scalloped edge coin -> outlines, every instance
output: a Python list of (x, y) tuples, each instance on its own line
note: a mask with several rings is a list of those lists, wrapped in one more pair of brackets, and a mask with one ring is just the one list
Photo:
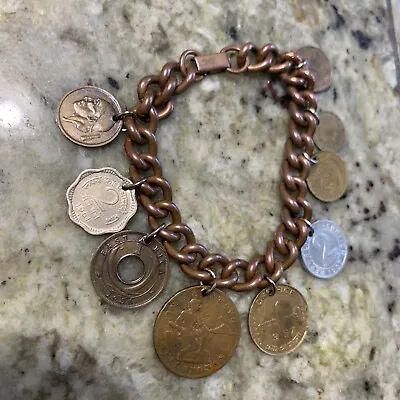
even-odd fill
[[(132, 184), (130, 180), (122, 176), (116, 169), (109, 167), (105, 167), (100, 169), (89, 169), (82, 171), (72, 184), (67, 188), (66, 197), (68, 205), (68, 215), (73, 222), (82, 228), (88, 233), (94, 235), (100, 235), (108, 233), (115, 233), (120, 231), (125, 228), (130, 219), (136, 214), (137, 208), (137, 202), (134, 190), (122, 190), (123, 184)], [(96, 201), (89, 202), (85, 205), (82, 204), (82, 200), (75, 199), (74, 195), (77, 189), (81, 190), (86, 183), (82, 184), (87, 177), (91, 175), (98, 178), (104, 178), (108, 175), (113, 176), (115, 185), (112, 189), (118, 193), (118, 202), (112, 206), (113, 212), (112, 216), (102, 218), (101, 214), (105, 212), (98, 206)], [(96, 226), (91, 225), (88, 221), (96, 220)], [(97, 226), (99, 220), (103, 223)], [(92, 212), (93, 216), (88, 215)], [(85, 216), (87, 216), (85, 223)]]

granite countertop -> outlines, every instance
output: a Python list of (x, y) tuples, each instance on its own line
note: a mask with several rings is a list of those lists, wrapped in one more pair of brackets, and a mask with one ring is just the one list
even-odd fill
[[(400, 231), (400, 183), (398, 176), (400, 165), (399, 61), (392, 15), (400, 22), (399, 1), (313, 1), (309, 0), (199, 1), (167, 3), (161, 0), (127, 1), (1, 0), (0, 11), (0, 373), (1, 399), (174, 399), (380, 399), (391, 400), (400, 399)], [(247, 330), (247, 311), (254, 294), (231, 295), (242, 317), (242, 337), (235, 355), (223, 369), (209, 378), (198, 380), (181, 379), (166, 371), (156, 357), (152, 344), (152, 331), (155, 315), (166, 300), (178, 290), (192, 284), (172, 262), (172, 273), (164, 293), (148, 306), (133, 312), (119, 311), (100, 303), (90, 282), (89, 263), (102, 238), (90, 236), (70, 221), (66, 212), (65, 190), (83, 169), (110, 166), (127, 175), (128, 163), (124, 155), (122, 135), (109, 146), (87, 150), (65, 139), (55, 124), (55, 110), (64, 93), (82, 84), (95, 84), (112, 92), (124, 105), (133, 106), (138, 79), (159, 70), (166, 61), (176, 59), (185, 48), (194, 48), (206, 53), (216, 51), (232, 42), (243, 43), (250, 40), (259, 45), (272, 42), (282, 50), (294, 50), (307, 44), (321, 47), (332, 61), (334, 72), (332, 89), (319, 96), (321, 110), (334, 111), (346, 124), (347, 146), (340, 154), (349, 167), (349, 186), (345, 197), (335, 203), (325, 205), (312, 198), (315, 219), (329, 218), (337, 222), (349, 236), (350, 252), (346, 270), (333, 280), (323, 282), (308, 275), (297, 262), (285, 278), (308, 299), (310, 332), (299, 351), (277, 359), (263, 354), (252, 343)], [(176, 99), (175, 114), (161, 125), (159, 133), (160, 158), (185, 220), (190, 224), (200, 242), (232, 257), (247, 257), (261, 252), (279, 221), (280, 204), (277, 185), (288, 115), (261, 91), (266, 82), (261, 76), (242, 77), (222, 75), (212, 76)], [(127, 227), (136, 230), (147, 230), (142, 209)]]

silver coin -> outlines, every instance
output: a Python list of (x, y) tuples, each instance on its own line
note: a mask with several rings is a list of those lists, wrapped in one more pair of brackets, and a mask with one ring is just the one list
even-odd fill
[[(168, 275), (168, 256), (165, 250), (159, 241), (153, 238), (148, 244), (143, 239), (147, 236), (143, 233), (128, 231), (122, 231), (107, 238), (100, 246), (93, 257), (91, 264), (91, 278), (95, 291), (102, 300), (115, 307), (126, 309), (133, 309), (146, 305), (159, 295), (167, 283)], [(120, 263), (128, 257), (132, 257), (138, 259), (142, 265), (142, 270), (136, 272), (141, 272), (137, 278), (129, 279), (124, 279), (119, 269)]]
[(107, 233), (114, 233), (122, 230), (137, 211), (137, 203), (134, 191), (130, 190), (123, 190), (122, 185), (131, 183), (130, 179), (124, 178), (117, 170), (107, 167), (100, 169), (90, 169), (83, 171), (67, 190), (68, 213), (71, 220), (81, 227), (87, 232), (94, 235), (99, 235)]
[(103, 89), (92, 86), (88, 86), (73, 90), (65, 95), (61, 101), (59, 106), (56, 120), (63, 134), (71, 141), (82, 146), (89, 147), (95, 147), (102, 146), (112, 141), (118, 134), (122, 130), (123, 120), (116, 121), (112, 120), (114, 116), (121, 113), (122, 109), (116, 99), (108, 92)]
[(348, 249), (346, 237), (344, 233), (336, 223), (330, 220), (319, 220), (312, 224), (315, 233), (307, 239), (301, 250), (301, 254), (304, 268), (314, 276), (318, 278), (329, 279), (337, 275), (344, 267), (347, 259)]

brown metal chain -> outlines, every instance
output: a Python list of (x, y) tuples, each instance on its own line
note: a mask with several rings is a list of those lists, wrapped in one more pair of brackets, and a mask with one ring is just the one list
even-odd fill
[[(139, 200), (147, 212), (149, 225), (153, 231), (165, 223), (165, 228), (160, 230), (159, 234), (170, 257), (180, 263), (182, 271), (189, 277), (199, 281), (215, 283), (217, 287), (228, 288), (237, 291), (246, 291), (269, 286), (271, 278), (274, 282), (279, 280), (283, 272), (295, 262), (308, 234), (307, 221), (311, 221), (312, 209), (306, 198), (308, 191), (306, 181), (310, 168), (309, 156), (313, 153), (313, 136), (318, 121), (316, 115), (317, 103), (314, 91), (314, 78), (301, 58), (292, 52), (280, 53), (274, 45), (268, 44), (260, 48), (251, 43), (246, 43), (241, 47), (229, 45), (216, 54), (202, 55), (192, 49), (183, 52), (178, 62), (167, 62), (159, 74), (146, 76), (139, 82), (137, 90), (139, 101), (132, 110), (124, 115), (124, 124), (128, 135), (125, 142), (126, 153), (131, 163), (130, 176), (133, 182), (148, 179), (139, 188)], [(172, 97), (185, 91), (194, 83), (200, 81), (209, 73), (224, 71), (239, 74), (249, 72), (263, 72), (280, 79), (286, 88), (290, 100), (288, 109), (290, 117), (288, 127), (288, 134), (281, 169), (282, 180), (279, 189), (283, 204), (280, 223), (276, 229), (274, 239), (267, 243), (265, 253), (252, 258), (249, 262), (241, 259), (229, 259), (223, 255), (209, 252), (206, 247), (198, 243), (190, 227), (182, 222), (180, 211), (173, 201), (170, 185), (163, 175), (158, 155), (156, 133), (159, 121), (168, 117), (174, 109)], [(216, 273), (216, 279), (207, 271), (211, 268)]]

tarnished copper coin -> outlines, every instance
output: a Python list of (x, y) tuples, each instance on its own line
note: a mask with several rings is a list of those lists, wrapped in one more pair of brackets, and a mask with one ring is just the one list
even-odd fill
[(275, 294), (271, 296), (267, 290), (262, 290), (254, 299), (250, 309), (248, 322), (250, 334), (254, 342), (260, 350), (270, 355), (282, 355), (287, 354), (297, 349), (303, 341), (307, 333), (308, 325), (308, 309), (307, 304), (303, 296), (295, 288), (285, 285), (277, 285)]
[(325, 91), (331, 86), (332, 80), (332, 70), (331, 65), (329, 60), (323, 51), (318, 48), (309, 46), (308, 47), (304, 47), (297, 50), (297, 54), (303, 59), (307, 61), (307, 66), (314, 75), (315, 81), (314, 91), (318, 93)]
[(134, 216), (137, 210), (137, 203), (134, 191), (121, 189), (124, 184), (131, 184), (130, 180), (120, 175), (118, 171), (109, 167), (99, 169), (90, 169), (83, 171), (67, 190), (68, 213), (71, 220), (81, 227), (87, 232), (94, 235), (98, 235), (117, 232), (124, 229), (129, 220)]
[(312, 167), (307, 182), (308, 186), (313, 195), (321, 201), (330, 202), (338, 200), (346, 191), (348, 179), (346, 165), (342, 159), (334, 153), (330, 152), (320, 152), (317, 157), (318, 163)]
[[(119, 308), (130, 309), (138, 308), (147, 304), (159, 295), (165, 286), (168, 278), (168, 257), (159, 240), (153, 239), (148, 243), (142, 240), (147, 236), (143, 233), (128, 231), (124, 231), (113, 235), (106, 239), (100, 246), (93, 257), (91, 264), (91, 278), (94, 288), (101, 299), (111, 305)], [(143, 269), (137, 278), (129, 280), (124, 279), (119, 268), (119, 263), (128, 257), (134, 257), (143, 263)]]
[(240, 321), (238, 312), (232, 301), (221, 291), (216, 289), (207, 295), (203, 295), (204, 286), (195, 286), (184, 289), (173, 296), (163, 307), (157, 317), (154, 328), (154, 344), (158, 357), (167, 369), (179, 376), (189, 378), (200, 378), (208, 376), (222, 368), (229, 360), (237, 347), (240, 337)]
[(112, 141), (122, 129), (123, 120), (114, 121), (112, 117), (122, 112), (121, 107), (115, 98), (108, 92), (100, 88), (92, 86), (87, 86), (76, 89), (66, 94), (61, 101), (58, 109), (57, 118), (57, 122), (63, 134), (74, 143), (87, 147), (95, 147), (102, 146)]
[(345, 142), (345, 128), (342, 121), (336, 114), (329, 112), (321, 112), (319, 115), (320, 122), (318, 126), (314, 135), (314, 142), (319, 149), (323, 151), (338, 152), (342, 149)]

